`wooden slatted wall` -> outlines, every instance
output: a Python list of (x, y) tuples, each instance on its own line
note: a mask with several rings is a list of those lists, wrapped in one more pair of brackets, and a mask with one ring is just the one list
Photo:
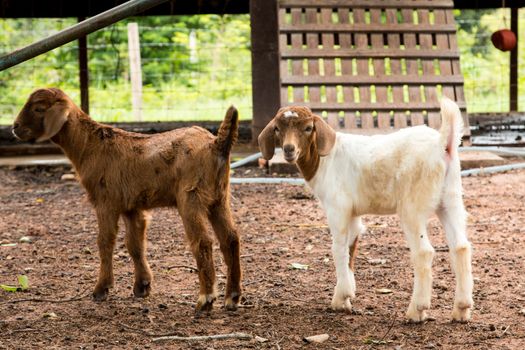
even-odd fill
[(463, 79), (460, 70), (452, 0), (279, 0), (279, 29), (281, 92), (281, 105), (307, 105), (316, 113), (324, 115), (332, 127), (348, 132), (367, 133), (387, 132), (394, 129), (423, 124), (436, 128), (440, 127), (439, 98), (443, 94), (457, 101), (464, 114), (466, 136), (470, 135), (463, 91)]

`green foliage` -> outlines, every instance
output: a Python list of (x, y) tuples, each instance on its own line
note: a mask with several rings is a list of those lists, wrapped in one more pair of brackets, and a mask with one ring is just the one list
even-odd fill
[[(108, 122), (132, 120), (127, 39), (127, 23), (134, 22), (139, 24), (143, 85), (143, 120), (184, 120), (221, 119), (226, 108), (231, 104), (237, 105), (242, 119), (251, 119), (251, 61), (250, 24), (248, 15), (200, 15), (196, 16), (168, 16), (131, 18), (88, 35), (90, 80), (90, 112), (95, 119)], [(498, 51), (490, 42), (490, 34), (506, 25), (502, 17), (510, 18), (509, 10), (456, 10), (455, 15), (458, 26), (458, 43), (461, 53), (461, 71), (465, 78), (465, 93), (469, 112), (491, 112), (508, 111), (509, 54)], [(79, 95), (77, 42), (73, 42), (0, 73), (0, 124), (10, 124), (30, 93), (37, 87), (54, 86), (62, 88), (79, 104)], [(43, 38), (75, 23), (75, 19), (1, 19), (0, 24), (0, 55)], [(520, 73), (525, 71), (524, 50), (519, 55)], [(525, 89), (525, 74), (519, 78), (519, 90)], [(520, 25), (519, 39), (525, 37), (525, 25)], [(525, 94), (521, 94), (520, 106), (525, 108)], [(520, 21), (522, 24), (524, 11), (520, 11)]]
[[(132, 121), (127, 38), (127, 23), (138, 22), (140, 39), (143, 86), (143, 120), (178, 120), (221, 119), (227, 107), (234, 103), (240, 111), (241, 118), (251, 119), (251, 64), (249, 15), (202, 15), (197, 16), (171, 16), (131, 18), (88, 35), (88, 48), (90, 76), (90, 114), (96, 119), (102, 121)], [(30, 93), (37, 87), (54, 86), (62, 88), (79, 104), (79, 95), (77, 42), (73, 42), (0, 73), (0, 124), (10, 124)], [(47, 20), (8, 19), (0, 21), (0, 55), (40, 39), (74, 23), (74, 20)], [(194, 38), (194, 45), (190, 46), (190, 35)]]

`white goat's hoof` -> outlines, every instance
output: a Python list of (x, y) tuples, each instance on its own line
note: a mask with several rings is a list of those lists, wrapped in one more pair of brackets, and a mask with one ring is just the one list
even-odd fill
[(351, 312), (351, 307), (350, 298), (355, 298), (355, 288), (349, 283), (338, 283), (334, 289), (334, 293), (331, 304), (332, 309), (336, 311), (344, 311)]
[(351, 300), (347, 297), (341, 300), (342, 299), (336, 299), (334, 295), (334, 297), (332, 300), (331, 306), (332, 310), (337, 311), (351, 312), (352, 308), (350, 301)]
[(426, 304), (416, 305), (415, 303), (411, 303), (406, 313), (406, 317), (410, 322), (419, 323), (424, 321), (428, 318), (426, 310), (430, 309), (430, 303)]
[(453, 321), (460, 322), (466, 322), (470, 320), (471, 316), (471, 310), (473, 303), (471, 302), (456, 302), (454, 305), (452, 313), (452, 317)]

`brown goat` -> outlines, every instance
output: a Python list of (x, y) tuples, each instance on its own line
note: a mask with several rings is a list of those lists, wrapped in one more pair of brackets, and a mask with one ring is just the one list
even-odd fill
[(229, 161), (232, 144), (236, 141), (238, 130), (238, 114), (234, 106), (230, 107), (219, 129), (217, 138), (201, 127), (184, 128), (153, 135), (148, 135), (128, 132), (98, 123), (78, 108), (66, 94), (57, 88), (36, 90), (32, 93), (16, 119), (13, 128), (14, 135), (24, 141), (44, 141), (49, 139), (61, 147), (74, 166), (96, 212), (99, 227), (98, 244), (101, 262), (99, 277), (93, 293), (94, 300), (101, 301), (105, 300), (114, 282), (112, 262), (113, 253), (118, 227), (118, 219), (122, 215), (126, 228), (126, 246), (133, 260), (135, 272), (134, 295), (138, 297), (147, 297), (151, 291), (152, 274), (146, 258), (146, 230), (149, 220), (148, 209), (164, 206), (178, 207), (191, 249), (197, 263), (200, 287), (196, 310), (210, 310), (216, 297), (215, 285), (216, 279), (212, 253), (212, 239), (207, 231), (206, 221), (209, 220), (218, 239), (228, 270), (225, 298), (225, 308), (236, 309), (241, 293), (241, 270), (239, 258), (239, 236), (232, 219), (229, 198)]

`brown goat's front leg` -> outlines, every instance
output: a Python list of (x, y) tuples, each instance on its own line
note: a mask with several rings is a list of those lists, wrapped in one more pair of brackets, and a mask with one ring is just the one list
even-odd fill
[(135, 278), (133, 292), (136, 297), (147, 297), (150, 293), (151, 289), (152, 275), (146, 256), (147, 238), (146, 231), (149, 219), (149, 216), (144, 211), (135, 210), (123, 214), (124, 221), (126, 226), (126, 245), (129, 253), (133, 260), (134, 266), (134, 272)]
[(213, 248), (213, 242), (206, 229), (204, 213), (207, 211), (204, 209), (199, 210), (198, 206), (190, 207), (178, 208), (181, 215), (186, 233), (190, 244), (190, 248), (196, 260), (198, 270), (200, 287), (199, 296), (196, 307), (196, 311), (210, 311), (216, 298), (216, 288), (215, 284), (216, 280), (214, 263), (212, 254)]
[(240, 244), (239, 235), (234, 225), (228, 204), (227, 202), (211, 209), (209, 218), (213, 228), (220, 243), (220, 247), (228, 270), (224, 305), (227, 310), (236, 310), (241, 296), (241, 280), (240, 251)]
[(97, 210), (97, 216), (99, 228), (99, 232), (97, 240), (100, 258), (100, 267), (98, 280), (93, 293), (94, 300), (98, 301), (102, 301), (106, 300), (110, 288), (113, 287), (114, 282), (113, 271), (113, 254), (117, 232), (118, 232), (118, 214), (108, 210)]

